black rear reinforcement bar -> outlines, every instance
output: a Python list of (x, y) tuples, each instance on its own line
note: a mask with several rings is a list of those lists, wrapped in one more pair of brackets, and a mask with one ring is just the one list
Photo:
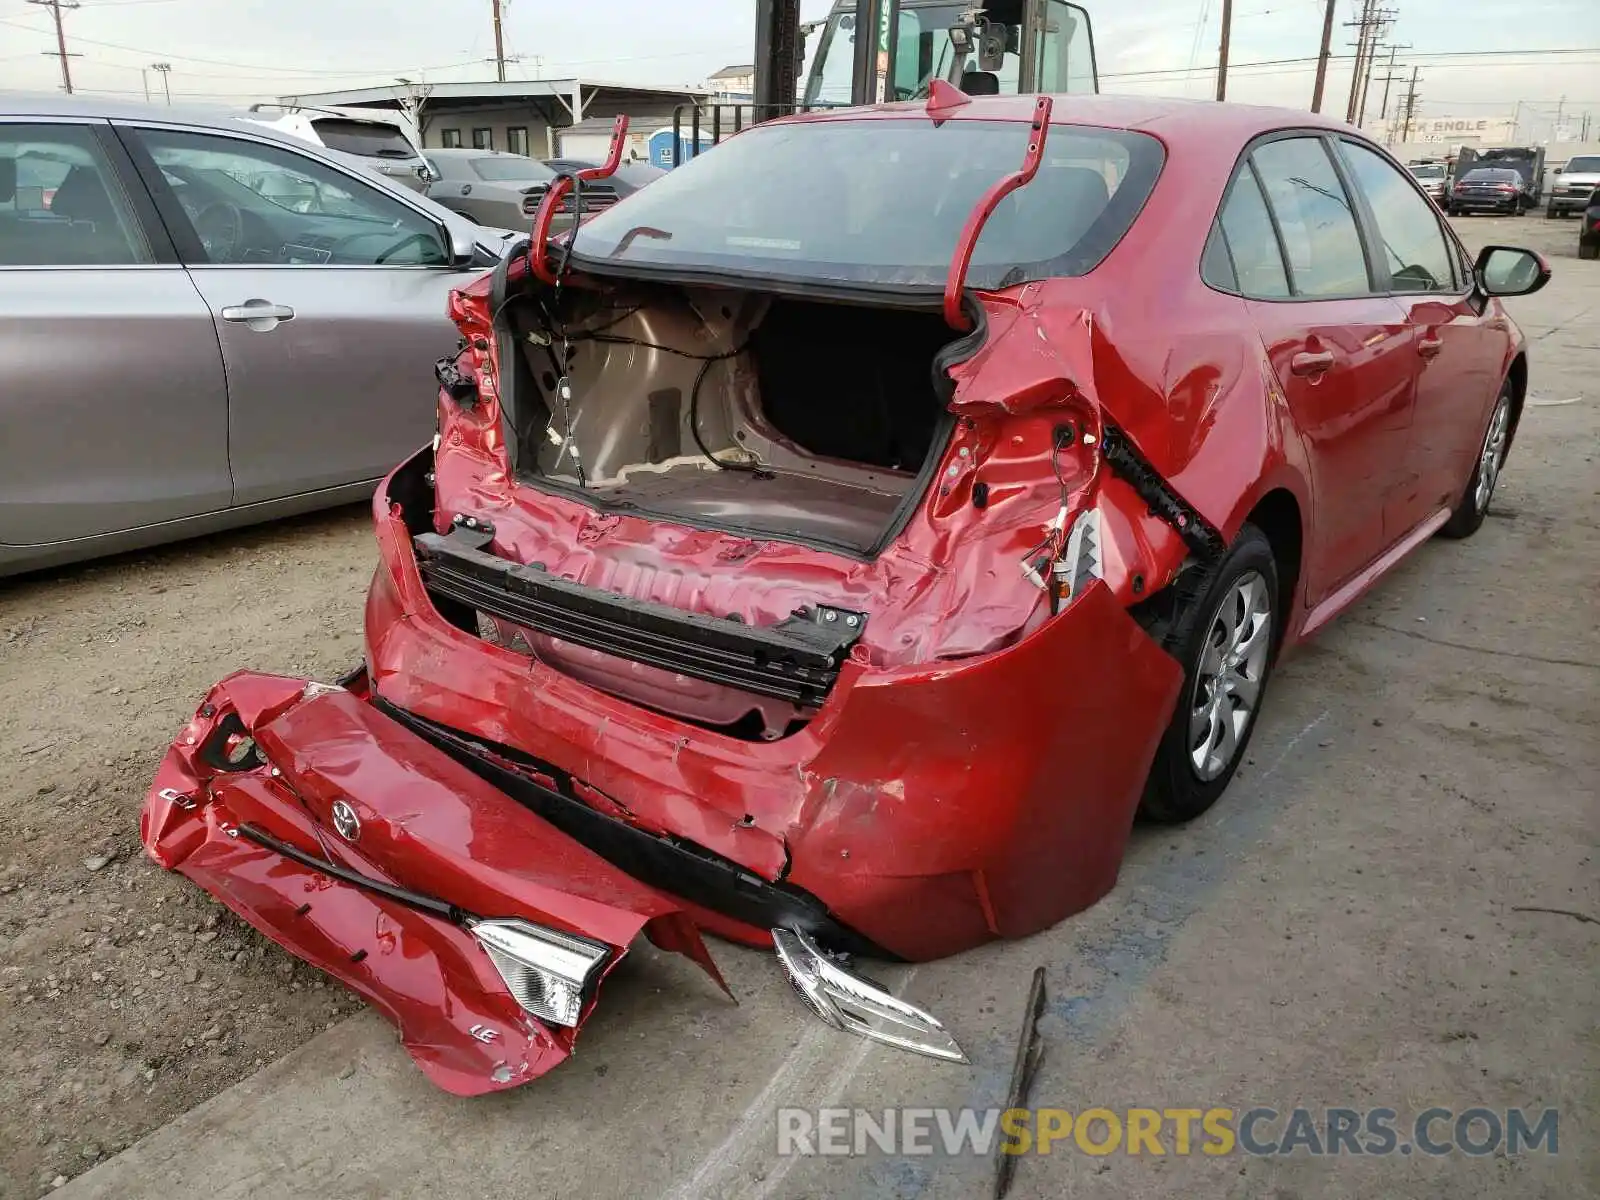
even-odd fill
[(515, 564), (485, 551), (482, 537), (460, 530), (446, 536), (426, 532), (413, 539), (422, 578), (430, 594), (561, 640), (638, 663), (808, 707), (820, 705), (838, 678), (839, 670), (866, 626), (866, 614), (820, 604), (807, 606), (773, 625), (755, 626), (597, 589), (552, 575), (541, 567)]

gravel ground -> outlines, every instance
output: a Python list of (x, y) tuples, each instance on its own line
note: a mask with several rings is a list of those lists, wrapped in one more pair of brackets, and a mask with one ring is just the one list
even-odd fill
[[(374, 560), (367, 509), (354, 508), (0, 584), (0, 759), (9, 769), (0, 779), (0, 1040), (0, 1197), (39, 1196), (294, 1049), (360, 1007), (360, 1002), (254, 933), (177, 875), (166, 875), (143, 857), (137, 838), (137, 811), (157, 760), (208, 687), (240, 666), (330, 679), (354, 664), (360, 652), (361, 602)], [(1561, 273), (1593, 270), (1575, 259), (1576, 224), (1529, 219), (1460, 221), (1469, 240), (1527, 243), (1551, 252)], [(1556, 503), (1552, 481), (1568, 477), (1547, 457), (1582, 457), (1577, 446), (1543, 445), (1531, 438), (1512, 461), (1509, 500), (1532, 520)], [(1573, 350), (1541, 352), (1534, 385), (1593, 403), (1592, 376)], [(1553, 563), (1569, 552), (1549, 544), (1537, 552)], [(1090, 929), (1105, 915), (1096, 909), (1074, 928)], [(793, 1030), (786, 1011), (772, 1027)]]
[(141, 853), (136, 814), (158, 759), (208, 687), (240, 665), (330, 679), (359, 658), (362, 601), (375, 557), (367, 508), (359, 507), (0, 584), (0, 762), (0, 935), (6, 943), (0, 980), (0, 1197), (37, 1196), (286, 1052), (360, 1006), (360, 1001), (281, 951), (178, 876), (161, 872)]

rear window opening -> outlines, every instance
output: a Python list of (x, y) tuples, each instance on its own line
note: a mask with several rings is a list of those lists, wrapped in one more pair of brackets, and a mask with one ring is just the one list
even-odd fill
[(561, 335), (551, 336), (538, 305), (513, 304), (505, 318), (518, 349), (504, 396), (517, 476), (523, 482), (574, 491), (602, 507), (622, 507), (703, 526), (823, 545), (867, 555), (895, 531), (900, 513), (922, 494), (922, 481), (943, 450), (951, 425), (934, 360), (955, 337), (937, 312), (814, 302), (758, 293), (656, 287), (597, 303), (567, 318), (569, 397), (561, 392)]
[(404, 160), (418, 157), (417, 151), (397, 127), (381, 122), (370, 122), (341, 118), (317, 118), (310, 123), (323, 145), (332, 150), (360, 156), (396, 160)]

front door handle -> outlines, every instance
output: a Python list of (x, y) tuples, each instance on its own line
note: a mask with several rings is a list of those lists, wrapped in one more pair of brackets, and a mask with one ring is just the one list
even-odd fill
[(221, 319), (230, 322), (247, 324), (252, 330), (265, 332), (273, 329), (282, 321), (292, 320), (295, 315), (293, 308), (285, 305), (279, 305), (263, 299), (253, 298), (240, 305), (223, 307), (220, 311)]
[(1421, 337), (1417, 343), (1417, 352), (1425, 359), (1431, 360), (1439, 355), (1443, 348), (1443, 339), (1438, 337)]
[(1313, 377), (1320, 376), (1332, 367), (1336, 356), (1330, 351), (1304, 352), (1295, 354), (1290, 361), (1290, 369), (1293, 374), (1300, 377)]

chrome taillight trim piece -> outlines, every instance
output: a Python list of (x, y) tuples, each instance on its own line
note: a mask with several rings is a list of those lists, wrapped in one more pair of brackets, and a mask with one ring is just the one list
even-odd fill
[(812, 940), (797, 930), (780, 928), (771, 930), (775, 949), (782, 969), (799, 996), (816, 1015), (830, 1026), (887, 1045), (945, 1061), (964, 1063), (970, 1061), (957, 1043), (933, 1015), (894, 996), (879, 984), (846, 970), (828, 958)]

